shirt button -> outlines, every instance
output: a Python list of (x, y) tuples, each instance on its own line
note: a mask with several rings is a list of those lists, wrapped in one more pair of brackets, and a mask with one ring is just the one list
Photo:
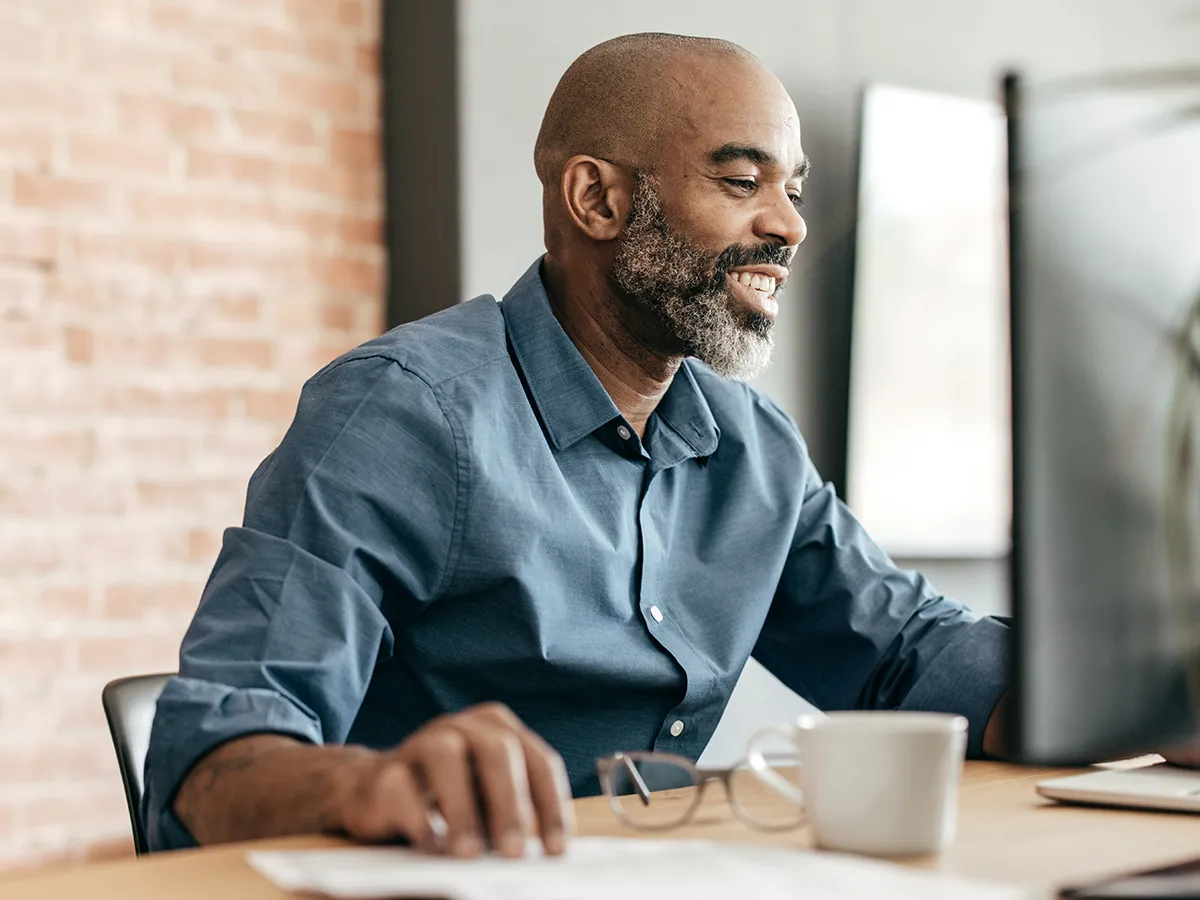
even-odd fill
[(649, 611), (651, 615), (655, 621), (661, 623), (663, 620), (663, 615), (660, 609), (656, 606), (651, 606)]
[(681, 720), (677, 720), (673, 722), (670, 728), (670, 733), (673, 737), (677, 737), (681, 735), (685, 728), (685, 723)]
[(631, 436), (631, 432), (629, 428), (624, 425), (619, 425), (617, 429), (617, 433), (622, 440), (629, 440)]

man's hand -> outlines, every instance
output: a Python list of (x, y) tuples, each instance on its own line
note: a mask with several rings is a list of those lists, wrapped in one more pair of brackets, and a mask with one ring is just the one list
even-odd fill
[(371, 765), (365, 766), (344, 797), (343, 827), (355, 840), (380, 841), (402, 835), (421, 848), (466, 857), (477, 856), (490, 845), (506, 857), (523, 856), (527, 838), (538, 833), (547, 852), (560, 855), (565, 848), (566, 836), (573, 827), (570, 791), (565, 766), (557, 753), (502, 704), (483, 704), (459, 714), (436, 719), (401, 743), (395, 750), (378, 755)]
[(282, 735), (254, 734), (228, 742), (205, 756), (185, 778), (172, 805), (175, 813), (199, 843), (207, 844), (322, 831), (347, 834), (356, 840), (376, 842), (405, 838), (421, 849), (474, 857), (491, 847), (507, 857), (523, 855), (527, 838), (538, 834), (548, 854), (560, 854), (574, 825), (566, 767), (558, 754), (502, 704), (484, 704), (432, 721), (386, 753), (345, 745), (312, 746)]

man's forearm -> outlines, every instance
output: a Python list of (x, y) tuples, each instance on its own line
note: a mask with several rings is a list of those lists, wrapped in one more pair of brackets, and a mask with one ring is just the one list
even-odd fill
[(292, 834), (337, 831), (343, 828), (341, 805), (350, 783), (375, 754), (362, 747), (336, 745), (314, 746), (282, 735), (256, 734), (230, 741), (209, 753), (189, 773), (178, 790), (172, 807), (178, 818), (201, 845)]
[(1009, 704), (1007, 691), (1001, 698), (992, 712), (986, 726), (982, 742), (982, 750), (986, 757), (996, 759), (1005, 758), (1007, 750), (1006, 733)]

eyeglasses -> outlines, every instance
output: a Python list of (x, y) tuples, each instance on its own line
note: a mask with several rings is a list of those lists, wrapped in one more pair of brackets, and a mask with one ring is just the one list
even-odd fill
[[(651, 752), (619, 752), (596, 761), (601, 786), (615, 814), (624, 823), (640, 830), (665, 830), (683, 825), (691, 819), (700, 805), (706, 786), (712, 782), (722, 782), (733, 813), (743, 822), (756, 830), (775, 831), (799, 827), (804, 817), (801, 808), (775, 791), (744, 763), (728, 769), (699, 769), (688, 758), (674, 754)], [(769, 757), (772, 765), (793, 767), (777, 770), (777, 774), (791, 781), (796, 781), (799, 761), (795, 755), (773, 756)]]

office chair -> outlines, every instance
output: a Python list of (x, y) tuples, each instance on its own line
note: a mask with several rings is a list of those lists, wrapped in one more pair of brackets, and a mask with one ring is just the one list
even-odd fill
[(134, 840), (136, 853), (140, 855), (148, 852), (147, 840), (140, 817), (139, 809), (144, 787), (144, 766), (157, 700), (171, 674), (149, 674), (122, 678), (109, 682), (102, 691), (102, 700), (124, 787)]

